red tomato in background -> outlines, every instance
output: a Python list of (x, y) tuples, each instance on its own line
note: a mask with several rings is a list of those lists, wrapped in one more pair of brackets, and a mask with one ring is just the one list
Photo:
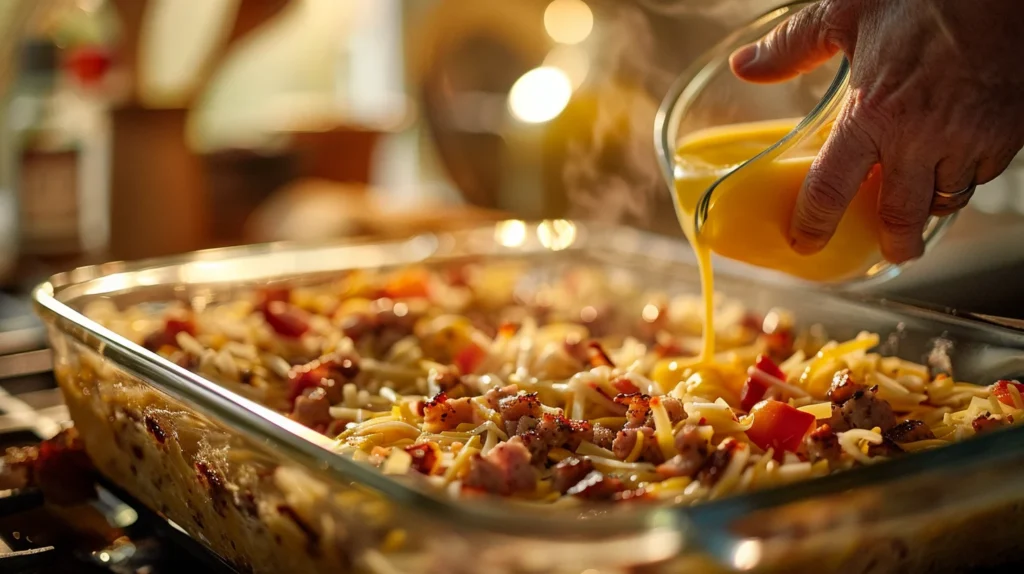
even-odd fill
[(95, 84), (104, 78), (112, 66), (112, 58), (110, 52), (105, 48), (98, 46), (83, 46), (71, 49), (66, 56), (64, 64), (66, 69), (80, 82), (84, 84)]

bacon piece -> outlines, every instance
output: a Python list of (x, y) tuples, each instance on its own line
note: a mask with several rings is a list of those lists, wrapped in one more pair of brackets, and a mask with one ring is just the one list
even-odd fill
[(729, 438), (725, 438), (719, 445), (710, 455), (701, 469), (698, 474), (700, 481), (707, 486), (714, 486), (728, 467), (732, 459), (739, 444), (735, 439)]
[(854, 381), (851, 376), (849, 369), (844, 369), (835, 373), (831, 386), (827, 393), (827, 398), (836, 404), (841, 405), (851, 398), (859, 391), (864, 391), (866, 387)]
[(149, 350), (153, 351), (157, 351), (166, 346), (168, 347), (179, 348), (177, 341), (177, 335), (182, 332), (195, 336), (197, 331), (194, 317), (191, 312), (183, 312), (166, 318), (162, 329), (159, 329), (145, 338), (143, 346)]
[(805, 438), (804, 444), (807, 455), (812, 461), (822, 460), (835, 461), (840, 458), (842, 451), (838, 437), (831, 427), (827, 423), (818, 427)]
[(611, 449), (617, 458), (624, 461), (632, 453), (639, 437), (643, 435), (644, 444), (639, 459), (656, 465), (664, 462), (664, 456), (654, 436), (654, 430), (650, 427), (642, 427), (633, 429), (624, 429), (617, 434)]
[(582, 480), (595, 469), (591, 460), (584, 458), (570, 457), (561, 461), (554, 466), (552, 470), (552, 485), (553, 489), (563, 494)]
[(317, 387), (296, 398), (294, 404), (293, 411), (288, 417), (295, 421), (322, 433), (333, 420), (329, 412), (330, 404), (326, 392), (323, 388)]
[(647, 425), (650, 414), (650, 396), (645, 394), (637, 393), (630, 394), (619, 394), (613, 400), (618, 404), (628, 406), (625, 414), (626, 420), (625, 428), (638, 428)]
[(896, 418), (891, 405), (886, 401), (876, 397), (877, 386), (864, 390), (857, 390), (841, 405), (833, 405), (831, 418), (828, 424), (837, 432), (842, 432), (854, 428), (869, 430), (876, 427), (880, 428), (883, 433), (895, 426)]
[(593, 470), (577, 483), (566, 491), (567, 495), (593, 500), (610, 500), (625, 489), (620, 479), (606, 476), (599, 471)]
[(438, 444), (431, 442), (408, 446), (404, 449), (412, 458), (412, 468), (421, 473), (427, 475), (438, 474), (441, 469), (441, 458), (442, 454)]
[(424, 419), (423, 430), (432, 433), (454, 430), (459, 424), (475, 422), (475, 410), (469, 397), (450, 399), (442, 391), (432, 399), (423, 404), (423, 415)]
[(586, 351), (587, 355), (587, 359), (591, 367), (595, 368), (600, 366), (615, 367), (614, 363), (598, 341), (591, 341), (587, 346)]
[(927, 424), (920, 420), (908, 420), (899, 423), (894, 426), (885, 433), (885, 438), (899, 444), (935, 439), (935, 436)]
[(537, 393), (519, 393), (514, 395), (505, 397), (499, 401), (498, 411), (505, 422), (516, 421), (523, 417), (528, 417), (539, 418), (542, 413), (541, 403)]
[(493, 494), (506, 495), (535, 490), (538, 476), (531, 465), (531, 454), (519, 437), (515, 437), (506, 442), (500, 443), (485, 456), (477, 455), (471, 459), (469, 472), (465, 480), (465, 486), (472, 488), (478, 488)]
[(307, 390), (312, 388), (321, 387), (326, 391), (328, 400), (331, 404), (339, 402), (342, 398), (342, 388), (344, 384), (354, 381), (360, 372), (359, 357), (350, 354), (332, 353), (305, 364), (293, 367), (288, 373), (289, 395), (289, 400), (293, 401)]
[(310, 327), (309, 321), (310, 317), (308, 312), (289, 303), (275, 300), (267, 303), (264, 308), (260, 309), (266, 322), (274, 332), (283, 337), (295, 339), (300, 337), (306, 333)]
[(978, 435), (979, 434), (998, 429), (1007, 423), (1003, 420), (994, 416), (989, 413), (984, 413), (976, 417), (972, 422), (972, 427)]

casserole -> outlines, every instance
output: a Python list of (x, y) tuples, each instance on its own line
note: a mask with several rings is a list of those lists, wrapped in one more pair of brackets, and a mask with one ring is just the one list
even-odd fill
[[(331, 440), (128, 341), (81, 315), (85, 306), (103, 297), (123, 308), (185, 300), (211, 302), (270, 281), (300, 284), (320, 282), (346, 269), (439, 265), (468, 258), (526, 262), (533, 273), (551, 275), (567, 262), (631, 276), (649, 287), (696, 291), (694, 268), (684, 244), (630, 230), (561, 222), (505, 222), (489, 227), (389, 242), (313, 246), (267, 245), (202, 252), (174, 259), (98, 266), (58, 275), (35, 290), (36, 305), (49, 330), (57, 377), (90, 456), (105, 475), (244, 571), (493, 572), (650, 572), (744, 570), (816, 571), (825, 559), (837, 571), (926, 571), (996, 560), (1013, 549), (1011, 533), (1024, 522), (1020, 507), (1024, 488), (1010, 479), (1024, 467), (1024, 435), (1015, 426), (943, 448), (771, 490), (740, 495), (687, 508), (663, 506), (583, 507), (566, 510), (528, 508), (485, 499), (453, 500), (335, 454)], [(744, 271), (743, 275), (720, 274), (720, 290), (761, 312), (780, 305), (794, 312), (799, 322), (823, 324), (836, 339), (852, 338), (860, 329), (890, 335), (885, 350), (918, 361), (938, 345), (948, 351), (956, 379), (987, 383), (1024, 372), (1024, 336), (1010, 329), (924, 309), (802, 290)], [(1000, 528), (977, 528), (997, 519)]]

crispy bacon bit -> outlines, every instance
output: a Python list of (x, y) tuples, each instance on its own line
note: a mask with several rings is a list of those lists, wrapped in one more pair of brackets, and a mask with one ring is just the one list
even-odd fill
[(597, 446), (610, 450), (612, 448), (616, 432), (611, 429), (600, 424), (595, 424), (593, 427), (593, 443)]
[(413, 457), (413, 469), (420, 473), (428, 476), (437, 474), (441, 468), (441, 450), (436, 443), (429, 442), (421, 444), (416, 444), (406, 447), (406, 451)]
[(585, 458), (570, 457), (561, 461), (554, 466), (552, 470), (552, 485), (553, 489), (563, 494), (582, 480), (594, 470), (593, 464), (590, 460)]
[(509, 495), (519, 492), (535, 491), (537, 479), (536, 472), (531, 465), (531, 453), (523, 443), (520, 437), (514, 437), (508, 441), (498, 444), (486, 456), (476, 455), (471, 459), (469, 472), (464, 482), (467, 487), (481, 489), (492, 494)]
[(610, 500), (617, 494), (623, 491), (624, 487), (620, 479), (609, 477), (597, 470), (593, 470), (578, 482), (566, 491), (567, 495), (578, 497), (591, 500)]
[(863, 391), (867, 388), (855, 382), (852, 378), (849, 369), (844, 369), (835, 373), (831, 386), (827, 393), (827, 398), (837, 405), (841, 405), (850, 399), (859, 391)]
[(932, 431), (923, 421), (917, 420), (908, 420), (899, 423), (894, 426), (885, 433), (885, 438), (899, 444), (935, 439), (935, 437)]
[(540, 417), (542, 413), (541, 403), (537, 393), (520, 393), (503, 398), (499, 402), (498, 410), (505, 422), (516, 421), (525, 416), (536, 418)]
[(686, 424), (675, 437), (675, 447), (679, 454), (657, 467), (657, 472), (665, 478), (683, 476), (693, 477), (703, 466), (709, 455), (709, 446), (695, 425)]
[(151, 414), (147, 414), (143, 417), (143, 421), (147, 430), (159, 444), (164, 444), (166, 439), (166, 433), (155, 418)]
[(664, 456), (654, 436), (654, 430), (650, 427), (642, 427), (638, 428), (624, 429), (617, 434), (611, 449), (617, 458), (624, 461), (632, 452), (641, 435), (645, 441), (639, 459), (656, 465), (664, 462)]
[(598, 341), (591, 341), (587, 346), (586, 350), (588, 361), (591, 367), (595, 368), (600, 366), (615, 367), (614, 363)]
[[(618, 404), (628, 406), (625, 415), (627, 420), (624, 428), (654, 427), (652, 412), (650, 408), (651, 396), (642, 393), (618, 394), (613, 400)], [(687, 418), (687, 414), (684, 409), (681, 401), (673, 397), (663, 396), (660, 399), (673, 425)]]
[(264, 319), (274, 332), (283, 337), (295, 339), (300, 337), (309, 330), (309, 313), (289, 303), (277, 300), (268, 302), (261, 310)]
[(883, 433), (895, 426), (896, 418), (891, 406), (886, 400), (876, 398), (877, 386), (864, 390), (857, 390), (840, 406), (834, 404), (832, 408), (833, 414), (828, 424), (837, 432), (842, 432), (852, 428), (865, 429), (880, 428)]
[(1006, 424), (1006, 421), (994, 416), (987, 412), (975, 418), (972, 422), (972, 427), (977, 434), (983, 433), (998, 429)]
[(721, 442), (716, 450), (712, 452), (699, 472), (699, 478), (701, 482), (707, 486), (714, 486), (728, 467), (736, 451), (740, 445), (735, 439), (727, 438)]
[(812, 461), (822, 460), (835, 461), (839, 459), (842, 451), (837, 435), (827, 423), (818, 427), (806, 437), (804, 443), (807, 455)]
[(146, 337), (143, 343), (144, 347), (152, 351), (158, 351), (165, 347), (169, 347), (174, 349), (178, 349), (177, 336), (180, 333), (186, 333), (195, 337), (197, 331), (194, 317), (190, 311), (185, 313), (166, 318), (163, 328), (158, 330)]
[(534, 431), (543, 440), (552, 447), (564, 446), (570, 450), (575, 451), (583, 440), (590, 441), (593, 437), (593, 428), (589, 422), (571, 419), (559, 414), (544, 413)]
[(650, 396), (645, 394), (637, 393), (619, 394), (613, 400), (618, 404), (627, 406), (625, 428), (637, 428), (646, 426), (651, 412), (650, 407)]
[(440, 366), (430, 369), (427, 377), (428, 383), (435, 385), (441, 392), (445, 392), (448, 397), (455, 398), (459, 398), (463, 396), (467, 396), (469, 392), (463, 382), (458, 368)]
[(434, 433), (454, 430), (459, 424), (475, 422), (475, 411), (469, 397), (450, 399), (442, 392), (423, 405), (423, 415), (424, 419), (423, 430)]
[(296, 398), (292, 412), (288, 417), (295, 421), (319, 432), (325, 431), (333, 419), (330, 415), (330, 402), (327, 397), (326, 391), (322, 387), (317, 387)]
[(331, 353), (309, 363), (293, 367), (288, 375), (289, 383), (289, 400), (293, 401), (309, 389), (319, 387), (323, 388), (327, 393), (328, 400), (333, 404), (341, 400), (343, 385), (356, 379), (360, 371), (359, 360), (357, 356), (338, 353)]

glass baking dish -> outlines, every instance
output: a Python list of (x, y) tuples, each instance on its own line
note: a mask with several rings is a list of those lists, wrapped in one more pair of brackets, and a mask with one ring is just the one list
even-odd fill
[[(269, 280), (309, 285), (351, 268), (386, 268), (412, 264), (443, 265), (467, 259), (528, 261), (530, 280), (545, 280), (567, 263), (591, 265), (672, 292), (697, 292), (697, 273), (685, 243), (624, 228), (597, 227), (563, 220), (536, 223), (506, 222), (482, 228), (381, 243), (369, 242), (315, 246), (271, 245), (223, 249), (133, 264), (114, 263), (57, 274), (33, 293), (54, 349), (56, 375), (91, 458), (106, 476), (245, 572), (537, 572), (822, 571), (863, 572), (932, 572), (1015, 558), (1016, 534), (1024, 523), (1024, 429), (1014, 426), (947, 447), (788, 486), (687, 507), (620, 505), (545, 510), (499, 501), (451, 499), (333, 453), (330, 439), (178, 366), (92, 322), (80, 313), (87, 303), (105, 297), (120, 306), (188, 301), (198, 307)], [(866, 328), (888, 336), (885, 351), (919, 361), (938, 347), (948, 352), (957, 379), (982, 383), (1024, 374), (1024, 333), (1003, 326), (904, 305), (805, 290), (727, 269), (719, 276), (719, 290), (761, 312), (780, 305), (791, 310), (803, 324), (821, 324), (840, 340)]]

